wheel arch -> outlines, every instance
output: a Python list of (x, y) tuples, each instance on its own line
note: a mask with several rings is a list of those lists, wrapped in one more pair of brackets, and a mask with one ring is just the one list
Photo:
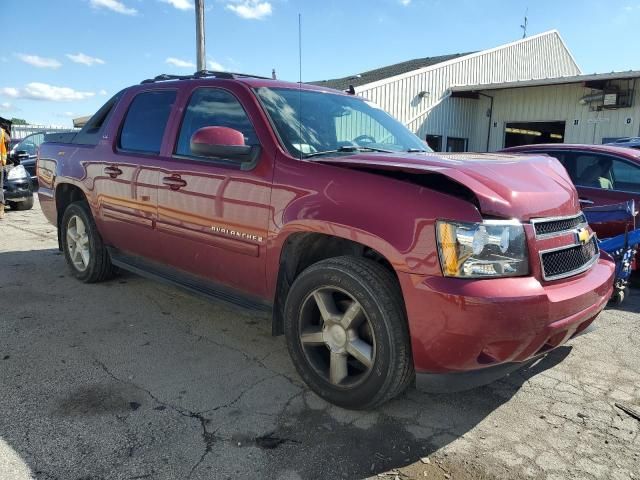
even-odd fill
[(66, 208), (72, 203), (79, 201), (87, 201), (87, 196), (82, 188), (74, 184), (65, 182), (57, 185), (55, 191), (56, 219), (56, 223), (58, 235), (58, 244), (59, 250), (62, 250), (61, 229), (61, 222)]
[(329, 233), (305, 230), (307, 231), (291, 231), (283, 237), (279, 243), (281, 246), (278, 257), (277, 274), (275, 282), (272, 322), (272, 335), (280, 335), (284, 333), (284, 305), (290, 288), (298, 275), (306, 268), (322, 260), (346, 255), (367, 258), (384, 266), (393, 276), (400, 287), (397, 273), (390, 260), (377, 249), (364, 243)]

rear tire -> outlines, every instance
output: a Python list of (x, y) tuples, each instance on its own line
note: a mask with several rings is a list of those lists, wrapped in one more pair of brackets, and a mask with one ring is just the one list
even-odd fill
[(61, 223), (61, 236), (63, 249), (67, 263), (74, 277), (86, 283), (94, 283), (107, 280), (113, 276), (114, 270), (107, 250), (97, 229), (88, 205), (85, 201), (71, 203), (65, 211)]
[(360, 410), (377, 407), (404, 391), (413, 380), (414, 374), (410, 345), (410, 339), (401, 291), (393, 274), (376, 262), (362, 258), (344, 256), (321, 261), (309, 267), (298, 276), (291, 287), (285, 306), (285, 332), (289, 351), (298, 373), (312, 390), (326, 400), (341, 407)]

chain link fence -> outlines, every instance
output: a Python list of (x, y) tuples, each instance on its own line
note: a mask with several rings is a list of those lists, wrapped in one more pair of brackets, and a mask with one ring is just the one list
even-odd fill
[(13, 124), (11, 128), (11, 139), (21, 139), (31, 134), (36, 133), (42, 132), (47, 133), (59, 133), (73, 131), (78, 130), (78, 129), (56, 126), (34, 125), (19, 125)]

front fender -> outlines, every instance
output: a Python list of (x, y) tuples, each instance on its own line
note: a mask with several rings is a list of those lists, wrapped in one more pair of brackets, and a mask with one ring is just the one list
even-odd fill
[(382, 254), (397, 271), (427, 275), (441, 275), (436, 242), (435, 223), (439, 218), (473, 222), (481, 221), (480, 213), (474, 205), (469, 202), (419, 185), (410, 181), (395, 179), (383, 174), (305, 161), (287, 159), (277, 163), (272, 194), (273, 215), (269, 228), (267, 268), (268, 282), (274, 287), (277, 277), (281, 253), (287, 239), (292, 233), (305, 232), (320, 233), (350, 240), (371, 248)]

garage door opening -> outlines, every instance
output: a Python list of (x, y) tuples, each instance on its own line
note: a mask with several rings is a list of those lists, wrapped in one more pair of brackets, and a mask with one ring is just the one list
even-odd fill
[(506, 148), (524, 145), (550, 143), (563, 143), (565, 132), (565, 121), (559, 122), (514, 122), (506, 124), (504, 146)]

